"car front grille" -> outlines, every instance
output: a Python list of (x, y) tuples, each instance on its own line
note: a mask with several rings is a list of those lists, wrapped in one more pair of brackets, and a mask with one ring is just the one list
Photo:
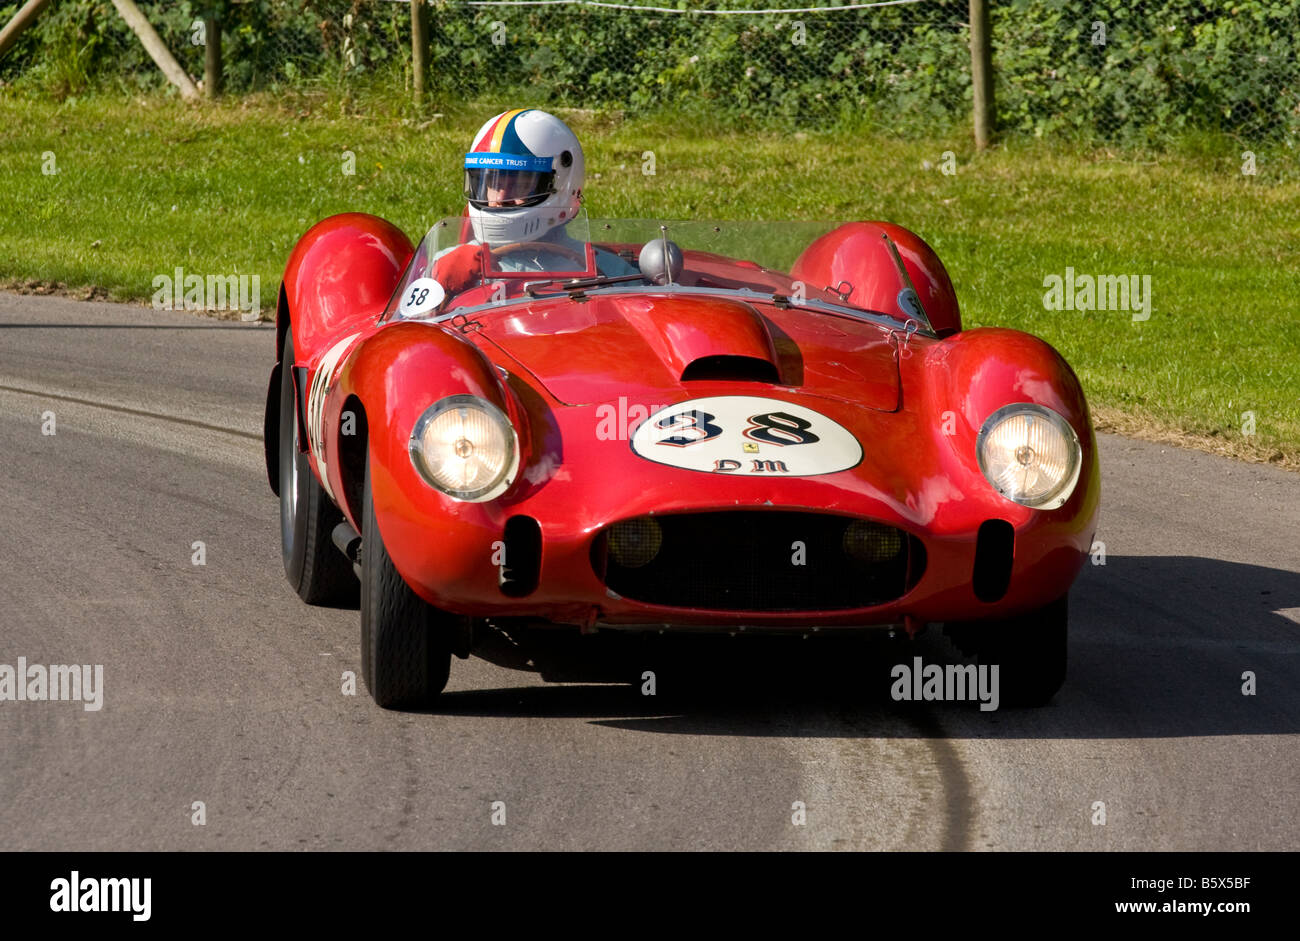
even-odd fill
[(664, 606), (732, 611), (831, 611), (873, 606), (899, 598), (918, 581), (926, 563), (922, 542), (904, 531), (878, 522), (835, 515), (796, 511), (766, 510), (644, 516), (615, 523), (602, 530), (593, 543), (591, 557), (594, 570), (610, 590), (627, 599)]

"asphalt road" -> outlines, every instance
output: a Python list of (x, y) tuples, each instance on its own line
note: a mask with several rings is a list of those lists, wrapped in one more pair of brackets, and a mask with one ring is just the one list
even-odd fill
[[(1052, 706), (981, 713), (971, 705), (895, 703), (873, 691), (908, 648), (865, 644), (858, 659), (808, 643), (770, 655), (678, 681), (670, 657), (653, 699), (629, 685), (549, 683), (475, 659), (454, 662), (449, 689), (435, 713), (391, 713), (341, 691), (343, 671), (360, 671), (357, 612), (305, 607), (283, 582), (276, 505), (261, 467), (260, 418), (273, 341), (271, 329), (126, 306), (0, 294), (0, 441), (4, 444), (0, 556), (0, 664), (103, 664), (102, 709), (87, 712), (79, 702), (0, 701), (0, 830), (7, 850), (274, 849), (1076, 849), (1247, 850), (1300, 848), (1300, 475), (1111, 436), (1102, 437), (1104, 566), (1087, 566), (1071, 597), (1070, 677)], [(918, 642), (927, 661), (952, 653), (940, 636)], [(1256, 695), (1242, 695), (1243, 671), (1256, 674)], [(806, 825), (792, 823), (794, 802), (806, 804)], [(505, 803), (505, 825), (492, 822), (496, 801)], [(206, 564), (192, 564), (200, 540)]]

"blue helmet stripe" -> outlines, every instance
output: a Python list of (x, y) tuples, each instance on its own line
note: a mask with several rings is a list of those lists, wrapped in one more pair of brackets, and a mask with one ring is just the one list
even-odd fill
[(469, 152), (465, 154), (464, 165), (465, 169), (488, 168), (523, 171), (548, 172), (553, 168), (553, 157), (521, 156), (510, 153)]

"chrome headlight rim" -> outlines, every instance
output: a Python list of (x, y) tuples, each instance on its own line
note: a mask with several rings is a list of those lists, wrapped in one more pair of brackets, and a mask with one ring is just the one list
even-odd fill
[[(512, 485), (517, 475), (519, 459), (519, 451), (517, 433), (504, 411), (488, 399), (469, 393), (459, 393), (440, 399), (424, 411), (417, 420), (408, 439), (408, 453), (413, 466), (423, 481), (439, 492), (459, 502), (486, 502), (500, 496)], [(431, 423), (444, 413), (462, 407), (471, 407), (484, 413), (502, 429), (506, 452), (503, 470), (488, 486), (466, 491), (446, 488), (430, 475), (424, 463), (423, 433)]]
[[(1023, 402), (1008, 404), (997, 409), (986, 418), (978, 434), (976, 442), (976, 456), (981, 473), (989, 484), (999, 495), (1012, 502), (1031, 509), (1054, 510), (1064, 505), (1074, 493), (1082, 468), (1082, 450), (1079, 438), (1072, 425), (1053, 409), (1036, 403)], [(986, 456), (986, 442), (991, 433), (1007, 419), (1020, 415), (1032, 415), (1044, 420), (1057, 429), (1063, 436), (1070, 453), (1071, 467), (1058, 485), (1036, 500), (1020, 499), (1001, 490), (991, 477)]]

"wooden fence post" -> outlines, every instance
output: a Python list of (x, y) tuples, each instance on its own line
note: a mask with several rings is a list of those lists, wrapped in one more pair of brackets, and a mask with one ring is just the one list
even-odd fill
[(40, 12), (51, 0), (29, 0), (18, 11), (10, 21), (0, 32), (0, 58), (7, 50), (24, 30), (33, 23)]
[(427, 66), (428, 46), (427, 17), (424, 0), (410, 0), (411, 16), (413, 90), (415, 104), (420, 106), (423, 102)]
[(193, 81), (169, 51), (148, 20), (132, 0), (112, 0), (113, 4), (123, 18), (136, 34), (151, 57), (170, 82), (178, 87), (182, 96), (187, 99), (198, 97), (199, 93)]
[(223, 91), (223, 68), (221, 22), (215, 10), (204, 17), (205, 59), (204, 88), (206, 95), (209, 99), (219, 98)]
[(994, 129), (994, 105), (991, 39), (988, 0), (970, 0), (971, 70), (973, 97), (973, 120), (975, 145), (977, 150), (984, 150), (990, 145)]

